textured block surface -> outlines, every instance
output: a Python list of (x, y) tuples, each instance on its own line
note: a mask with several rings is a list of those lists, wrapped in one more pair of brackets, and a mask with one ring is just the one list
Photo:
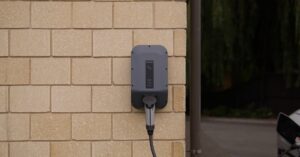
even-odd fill
[(110, 84), (111, 82), (111, 59), (105, 58), (98, 58), (96, 59), (73, 59), (72, 62), (72, 83), (77, 84)]
[(70, 140), (71, 138), (71, 115), (67, 114), (35, 114), (31, 115), (31, 138), (34, 140)]
[(8, 117), (8, 139), (11, 140), (29, 140), (30, 130), (30, 118), (29, 114), (9, 114)]
[(0, 142), (0, 156), (3, 157), (8, 157), (8, 143), (6, 142)]
[(174, 31), (174, 55), (177, 56), (186, 56), (186, 39), (187, 41), (186, 34), (186, 30), (182, 29), (183, 30), (179, 29)]
[(173, 58), (169, 58), (168, 63), (168, 74), (169, 84), (185, 84), (186, 80), (186, 73), (185, 68), (186, 70), (185, 63), (185, 58), (181, 57), (171, 57)]
[(155, 111), (158, 112), (172, 112), (173, 110), (173, 98), (174, 100), (173, 95), (173, 88), (174, 87), (170, 86), (168, 88), (168, 100), (167, 105), (163, 108)]
[(183, 142), (173, 142), (173, 155), (174, 153), (173, 157), (185, 157), (185, 143)]
[(0, 114), (0, 141), (6, 141), (8, 138), (8, 121), (7, 114)]
[[(113, 138), (116, 139), (123, 140), (134, 139), (132, 140), (139, 139), (145, 139), (149, 138), (145, 130), (145, 115), (141, 113), (137, 113), (135, 114), (114, 114), (113, 117)], [(183, 127), (185, 123), (185, 114), (183, 113), (160, 113), (156, 114), (156, 125), (154, 138), (157, 139), (184, 139), (185, 135), (185, 127)], [(135, 124), (140, 124), (138, 125)]]
[(78, 28), (111, 28), (112, 26), (112, 3), (108, 2), (81, 2), (74, 2), (73, 5), (73, 27)]
[[(116, 140), (139, 139), (146, 139), (149, 137), (148, 136), (145, 129), (145, 115), (141, 113), (137, 113), (135, 114), (114, 114), (113, 117), (113, 139)], [(136, 124), (140, 124), (141, 125), (136, 125)]]
[(69, 84), (71, 79), (70, 77), (71, 73), (71, 63), (70, 59), (60, 58), (51, 59), (47, 58), (34, 58), (32, 59), (31, 60), (31, 83), (34, 84)]
[(46, 1), (48, 2), (32, 2), (31, 11), (31, 24), (33, 28), (66, 28), (71, 27), (71, 2), (50, 2)]
[(153, 12), (152, 3), (150, 2), (126, 2), (128, 3), (120, 2), (116, 2), (114, 6), (114, 27), (119, 28), (149, 28), (153, 27)]
[(156, 124), (156, 129), (155, 127), (156, 133), (157, 134), (153, 137), (156, 139), (185, 139), (185, 113), (160, 113), (162, 114), (157, 114), (156, 119), (157, 119)]
[(89, 142), (52, 142), (51, 145), (51, 157), (90, 157), (91, 155), (91, 143)]
[(113, 61), (113, 80), (114, 84), (129, 85), (131, 84), (131, 59), (129, 58), (114, 58)]
[(176, 1), (178, 2), (156, 2), (155, 5), (155, 27), (158, 28), (186, 28), (187, 26), (187, 11), (186, 2), (182, 2)]
[(92, 157), (113, 157), (131, 157), (132, 151), (131, 153), (132, 148), (131, 143), (130, 141), (116, 141), (114, 142), (104, 141), (102, 142), (93, 142), (92, 148), (93, 152), (92, 153)]
[[(134, 141), (133, 144), (133, 157), (152, 157), (151, 150), (150, 152), (149, 145), (149, 141)], [(156, 141), (154, 142), (156, 154), (157, 156), (166, 157), (172, 157), (172, 142), (164, 141)]]
[(111, 115), (109, 114), (74, 114), (72, 117), (72, 138), (76, 140), (99, 140), (110, 139), (111, 137)]
[(0, 86), (0, 112), (7, 112), (8, 110), (8, 87), (4, 86)]
[(93, 87), (93, 112), (130, 112), (131, 110), (131, 90), (129, 86), (99, 86), (97, 87)]
[(10, 143), (10, 157), (50, 157), (50, 147), (48, 142), (14, 142)]
[(0, 1), (0, 28), (28, 28), (30, 24), (30, 2), (17, 1), (17, 2), (2, 1), (1, 3)]
[(8, 35), (8, 31), (6, 30), (0, 30), (0, 56), (8, 56), (8, 44), (9, 46), (8, 42), (8, 38), (9, 40)]
[(50, 56), (50, 31), (48, 30), (11, 30), (10, 43), (10, 47), (11, 47), (10, 51), (10, 55), (15, 56)]
[(168, 51), (168, 55), (171, 56), (173, 55), (173, 31), (171, 30), (138, 30), (134, 31), (134, 45), (160, 45), (164, 46), (167, 50)]
[(14, 86), (10, 87), (10, 110), (13, 112), (45, 112), (50, 111), (50, 87), (44, 86)]
[(99, 31), (94, 31), (93, 38), (93, 52), (94, 56), (130, 56), (132, 47), (132, 31), (128, 30), (101, 30)]
[(12, 84), (16, 85), (17, 84), (28, 84), (30, 80), (30, 64), (29, 59), (17, 58), (0, 58), (0, 84)]
[(177, 112), (185, 112), (185, 104), (186, 106), (185, 101), (186, 100), (185, 93), (186, 91), (185, 86), (174, 86), (174, 110)]
[(89, 30), (55, 30), (53, 31), (52, 32), (52, 37), (53, 55), (56, 56), (91, 56), (92, 52), (92, 32)]
[(52, 108), (52, 112), (90, 112), (91, 110), (91, 87), (85, 86), (54, 86), (56, 87), (52, 87), (51, 96)]

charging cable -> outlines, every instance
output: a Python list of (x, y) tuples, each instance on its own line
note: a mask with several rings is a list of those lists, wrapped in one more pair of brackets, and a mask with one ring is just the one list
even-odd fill
[(144, 107), (145, 105), (146, 121), (146, 126), (147, 132), (149, 136), (150, 150), (151, 148), (152, 156), (155, 157), (156, 157), (156, 155), (153, 142), (153, 136), (155, 125), (154, 126), (155, 118), (154, 116), (155, 112), (155, 105), (157, 100), (156, 97), (152, 96), (145, 96), (143, 99)]

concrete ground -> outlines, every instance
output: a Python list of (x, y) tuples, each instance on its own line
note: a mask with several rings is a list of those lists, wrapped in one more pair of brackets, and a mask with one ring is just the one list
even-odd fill
[[(275, 138), (277, 137), (275, 127), (276, 127), (274, 119), (270, 121), (260, 120), (246, 120), (236, 119), (204, 118), (201, 124), (202, 130), (201, 134), (202, 150), (202, 157), (275, 157), (277, 144), (276, 143), (277, 139)], [(190, 150), (189, 145), (189, 119), (187, 116), (187, 157), (190, 157), (189, 150)]]

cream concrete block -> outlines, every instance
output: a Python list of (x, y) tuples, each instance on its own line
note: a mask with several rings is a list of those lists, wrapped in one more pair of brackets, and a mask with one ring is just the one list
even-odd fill
[(73, 27), (78, 28), (111, 28), (112, 26), (112, 3), (110, 2), (74, 2), (73, 5)]
[(143, 113), (137, 113), (133, 114), (114, 114), (113, 117), (113, 139), (116, 140), (127, 140), (132, 139), (130, 140), (137, 139), (147, 139), (148, 137), (145, 126), (146, 126), (145, 119), (145, 114)]
[(95, 142), (92, 144), (92, 148), (93, 152), (92, 153), (92, 157), (132, 157), (131, 152), (132, 148), (131, 143), (130, 141), (116, 141), (112, 142), (106, 141), (102, 141), (104, 142)]
[(131, 88), (128, 86), (97, 86), (93, 87), (93, 103), (92, 101), (93, 107), (93, 112), (130, 112), (131, 110)]
[(29, 70), (30, 64), (29, 59), (17, 58), (0, 58), (0, 84), (15, 84), (13, 85), (20, 84), (28, 84), (29, 82), (30, 68)]
[(29, 130), (30, 130), (29, 128), (30, 122), (29, 118), (29, 114), (9, 114), (8, 117), (8, 139), (11, 140), (28, 140), (29, 138), (30, 133)]
[(109, 114), (74, 114), (72, 117), (72, 138), (76, 140), (101, 140), (110, 139), (111, 137), (111, 115)]
[(185, 154), (185, 143), (183, 142), (173, 142), (173, 157), (183, 157), (187, 156)]
[(123, 85), (130, 85), (131, 83), (131, 59), (129, 58), (113, 58), (113, 82), (114, 84)]
[(186, 2), (174, 1), (176, 2), (155, 2), (155, 27), (158, 28), (186, 28), (187, 26), (187, 7)]
[(186, 82), (186, 65), (185, 58), (183, 57), (173, 57), (168, 59), (168, 78), (169, 84), (185, 84)]
[(51, 145), (51, 157), (90, 157), (91, 155), (91, 143), (89, 142), (52, 142)]
[(135, 30), (134, 33), (134, 45), (162, 45), (167, 49), (169, 57), (173, 55), (173, 31), (171, 30)]
[(31, 139), (34, 140), (67, 140), (71, 139), (71, 115), (69, 114), (35, 114), (31, 115)]
[(4, 86), (0, 86), (0, 112), (7, 112), (8, 110), (8, 87)]
[(50, 31), (48, 30), (11, 30), (10, 39), (10, 55), (13, 56), (50, 56)]
[(0, 56), (8, 56), (8, 31), (6, 30), (0, 30)]
[(71, 18), (72, 20), (71, 13), (71, 2), (32, 2), (31, 11), (31, 24), (33, 28), (67, 28), (71, 27)]
[(132, 31), (130, 30), (97, 30), (99, 31), (94, 31), (93, 38), (93, 52), (94, 56), (129, 56), (131, 55), (132, 43)]
[(50, 111), (50, 87), (44, 86), (11, 86), (10, 89), (10, 111), (13, 112), (46, 112)]
[(6, 141), (8, 138), (8, 121), (7, 114), (0, 114), (0, 141)]
[(72, 62), (72, 83), (77, 84), (111, 84), (111, 59), (107, 58), (97, 58), (93, 59), (89, 58), (87, 59), (84, 58), (80, 59), (73, 59)]
[(48, 142), (14, 142), (10, 143), (10, 157), (50, 157), (50, 146)]
[(116, 2), (114, 5), (114, 27), (119, 28), (149, 28), (153, 27), (153, 9), (152, 2), (126, 2), (128, 3), (120, 2)]
[(56, 87), (52, 87), (51, 93), (52, 111), (53, 112), (90, 112), (91, 110), (91, 87), (87, 86), (54, 86)]
[(158, 112), (172, 112), (173, 110), (173, 90), (172, 86), (168, 86), (168, 100), (167, 104), (164, 108), (160, 109), (155, 110)]
[(186, 34), (186, 30), (182, 29), (178, 30), (175, 30), (174, 33), (174, 55), (177, 56), (186, 56), (186, 41), (187, 39)]
[(92, 32), (89, 30), (53, 30), (52, 33), (52, 37), (53, 55), (56, 56), (91, 56), (92, 52)]
[(174, 111), (177, 112), (185, 112), (186, 108), (186, 102), (185, 104), (186, 100), (185, 102), (186, 98), (186, 91), (185, 86), (174, 86)]
[(0, 141), (7, 140), (28, 140), (29, 138), (29, 115), (27, 114), (0, 114)]
[[(148, 136), (146, 132), (145, 125), (145, 115), (142, 113), (133, 113), (131, 114), (114, 114), (113, 117), (113, 137), (114, 139), (123, 140), (129, 140), (148, 139)], [(185, 113), (157, 113), (156, 116), (156, 122), (154, 138), (157, 139), (184, 139), (185, 137)]]
[(11, 2), (7, 1), (2, 1), (4, 2), (0, 2), (0, 28), (28, 28), (30, 24), (30, 2), (18, 1)]
[(70, 84), (71, 67), (71, 63), (70, 59), (62, 58), (32, 58), (31, 61), (31, 83), (34, 84)]
[[(133, 144), (133, 157), (152, 157), (151, 150), (150, 152), (149, 145), (149, 141), (134, 141)], [(155, 149), (157, 156), (166, 157), (172, 157), (172, 142), (166, 141), (154, 141)]]
[(160, 113), (162, 114), (157, 114), (156, 123), (155, 133), (154, 138), (157, 139), (185, 139), (185, 113)]
[[(132, 0), (110, 0), (108, 1), (117, 2), (130, 2)], [(102, 2), (106, 2), (108, 0), (94, 0), (97, 1)]]
[(3, 157), (8, 157), (8, 143), (6, 142), (0, 142), (0, 156)]

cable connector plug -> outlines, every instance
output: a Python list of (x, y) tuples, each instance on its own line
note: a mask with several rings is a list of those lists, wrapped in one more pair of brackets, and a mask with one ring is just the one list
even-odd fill
[(156, 157), (156, 155), (153, 142), (153, 135), (155, 127), (154, 123), (155, 119), (154, 114), (155, 116), (155, 104), (157, 101), (156, 97), (152, 96), (145, 96), (143, 99), (144, 107), (145, 105), (146, 121), (146, 126), (147, 132), (149, 136), (149, 138), (150, 146), (153, 157)]
[(155, 126), (153, 125), (154, 126), (150, 126), (146, 125), (147, 132), (149, 136), (152, 136), (153, 135)]

